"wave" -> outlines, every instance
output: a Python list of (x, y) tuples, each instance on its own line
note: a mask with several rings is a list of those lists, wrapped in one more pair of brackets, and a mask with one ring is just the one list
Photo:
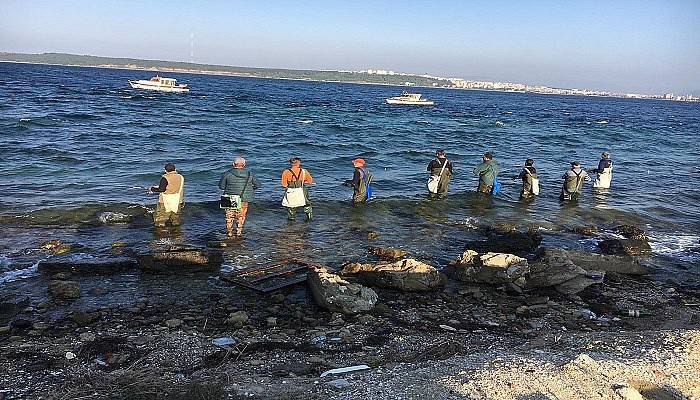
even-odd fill
[(301, 119), (303, 120), (298, 120), (297, 123), (306, 124), (310, 124), (314, 122), (313, 120), (309, 119)]
[(0, 273), (0, 285), (5, 283), (27, 278), (36, 275), (38, 270), (38, 261), (29, 267), (11, 270)]
[(700, 236), (691, 234), (665, 233), (651, 233), (649, 236), (649, 243), (654, 253), (673, 257), (685, 261), (696, 261), (700, 260)]

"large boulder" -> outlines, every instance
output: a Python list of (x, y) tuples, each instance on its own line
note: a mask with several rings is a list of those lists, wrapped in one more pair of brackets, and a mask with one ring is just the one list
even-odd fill
[(74, 300), (80, 298), (81, 294), (80, 287), (78, 283), (74, 281), (64, 280), (51, 280), (48, 289), (50, 294), (55, 298), (65, 300)]
[(111, 274), (118, 273), (139, 267), (135, 259), (126, 257), (95, 257), (84, 254), (72, 254), (70, 255), (62, 255), (54, 256), (39, 262), (38, 269), (41, 272), (52, 274), (64, 272), (71, 273), (77, 273), (82, 275), (91, 274)]
[(144, 270), (160, 272), (169, 272), (184, 269), (212, 269), (220, 266), (223, 261), (223, 256), (221, 251), (217, 250), (187, 246), (171, 246), (169, 247), (156, 250), (149, 253), (142, 253), (137, 256), (139, 266)]
[(639, 240), (648, 241), (648, 238), (644, 230), (634, 226), (630, 225), (621, 225), (614, 228), (614, 232), (628, 239), (632, 239)]
[(639, 263), (639, 261), (628, 256), (598, 254), (584, 251), (561, 249), (545, 249), (541, 254), (551, 258), (567, 258), (572, 261), (575, 265), (587, 271), (603, 271), (613, 273), (633, 275), (644, 275), (649, 273), (649, 269)]
[(449, 264), (448, 268), (452, 270), (455, 278), (461, 281), (470, 282), (494, 284), (514, 284), (520, 287), (525, 286), (525, 276), (529, 271), (529, 266), (527, 260), (512, 254), (491, 252), (481, 255), (472, 250), (467, 250), (457, 259)]
[(373, 309), (378, 299), (377, 294), (371, 289), (358, 284), (350, 283), (339, 276), (329, 272), (324, 268), (317, 268), (307, 273), (307, 282), (316, 303), (320, 306), (334, 312), (340, 312), (346, 314), (355, 314), (369, 311)]
[(404, 291), (427, 291), (434, 290), (442, 286), (446, 283), (446, 277), (432, 266), (414, 259), (409, 258), (392, 263), (384, 262), (385, 263), (366, 264), (354, 263), (346, 265), (341, 272), (343, 274), (356, 274), (363, 283), (376, 286)]
[[(569, 295), (579, 293), (589, 286), (602, 283), (605, 273), (603, 269), (596, 267), (592, 257), (588, 257), (589, 253), (560, 249), (544, 249), (538, 253), (538, 258), (530, 266), (530, 274), (527, 279), (527, 288), (553, 287), (561, 293)], [(581, 262), (581, 266), (577, 261), (588, 261), (588, 263)]]

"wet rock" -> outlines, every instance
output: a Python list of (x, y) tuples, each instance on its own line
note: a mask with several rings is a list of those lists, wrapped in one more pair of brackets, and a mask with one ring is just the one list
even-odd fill
[(49, 293), (54, 297), (58, 299), (69, 300), (73, 300), (81, 297), (80, 287), (78, 283), (74, 281), (52, 280), (49, 284)]
[(40, 247), (43, 250), (55, 255), (64, 254), (70, 251), (75, 245), (64, 243), (59, 240), (48, 240), (50, 241), (43, 242)]
[(639, 240), (648, 241), (648, 238), (644, 230), (634, 226), (630, 225), (621, 225), (614, 228), (614, 232), (628, 239), (632, 239)]
[(84, 332), (79, 335), (81, 343), (82, 342), (93, 342), (95, 339), (95, 334), (90, 332)]
[(529, 271), (529, 266), (526, 259), (511, 254), (490, 252), (483, 255), (479, 255), (474, 250), (467, 250), (456, 260), (449, 264), (449, 268), (451, 268), (456, 279), (466, 282), (473, 282), (495, 284), (513, 284), (518, 287), (524, 286), (525, 282), (524, 277)]
[(525, 254), (534, 252), (539, 246), (543, 238), (537, 229), (530, 229), (525, 232), (519, 231), (514, 229), (510, 230), (500, 229), (492, 229), (487, 232), (487, 239), (483, 240), (467, 242), (465, 248), (475, 250), (481, 254), (491, 252), (517, 254)]
[(652, 250), (647, 240), (633, 239), (622, 239), (614, 238), (612, 239), (605, 239), (597, 244), (603, 253), (611, 255), (624, 255), (636, 257), (643, 256), (651, 254)]
[(10, 325), (11, 327), (15, 329), (22, 330), (30, 328), (32, 326), (33, 322), (29, 320), (23, 318), (19, 318), (14, 320), (13, 320)]
[(342, 270), (342, 274), (356, 274), (359, 278), (365, 284), (411, 292), (416, 291), (427, 291), (434, 290), (442, 286), (446, 283), (446, 276), (430, 265), (410, 258), (392, 263), (361, 264), (355, 263), (346, 265)]
[(148, 253), (142, 253), (137, 256), (139, 266), (144, 270), (155, 272), (172, 272), (181, 269), (211, 269), (220, 266), (223, 261), (222, 251), (205, 249), (188, 246), (169, 246), (169, 247)]
[(40, 261), (38, 265), (38, 271), (45, 273), (76, 273), (82, 275), (87, 275), (96, 274), (96, 275), (120, 273), (129, 270), (135, 269), (137, 266), (136, 259), (125, 257), (94, 257), (83, 254), (72, 254), (70, 255), (61, 255), (52, 257), (46, 260)]
[(29, 305), (29, 298), (24, 296), (5, 295), (4, 297), (0, 298), (0, 324), (6, 324), (13, 318)]
[(576, 265), (587, 271), (595, 270), (622, 274), (637, 275), (644, 275), (649, 273), (649, 270), (638, 261), (628, 256), (608, 255), (581, 251), (561, 249), (546, 249), (541, 253), (543, 256), (564, 257), (569, 259)]
[(225, 322), (230, 325), (236, 328), (240, 328), (244, 326), (248, 322), (249, 318), (247, 312), (243, 311), (239, 311), (230, 313), (228, 317)]
[(173, 318), (174, 319), (169, 319), (163, 322), (169, 328), (176, 328), (182, 325), (183, 321), (181, 319)]
[(71, 318), (74, 322), (80, 326), (85, 326), (90, 324), (95, 321), (100, 317), (99, 313), (95, 312), (76, 311), (72, 313)]
[(350, 283), (339, 276), (328, 272), (325, 268), (318, 268), (308, 273), (307, 278), (307, 283), (317, 304), (322, 307), (335, 312), (340, 312), (344, 314), (355, 314), (369, 311), (373, 309), (377, 301), (377, 294), (371, 289), (358, 284)]
[(377, 247), (369, 247), (369, 253), (374, 255), (383, 260), (399, 260), (405, 258), (408, 254), (406, 251), (398, 249), (393, 248)]
[(578, 225), (580, 226), (575, 226), (571, 228), (571, 232), (584, 236), (587, 236), (592, 237), (597, 235), (598, 234), (598, 230), (596, 226), (582, 225)]

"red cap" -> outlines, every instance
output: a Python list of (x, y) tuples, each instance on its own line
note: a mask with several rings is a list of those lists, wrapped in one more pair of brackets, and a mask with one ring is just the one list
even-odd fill
[(364, 166), (365, 164), (365, 160), (362, 158), (357, 158), (352, 160), (352, 164), (355, 166)]

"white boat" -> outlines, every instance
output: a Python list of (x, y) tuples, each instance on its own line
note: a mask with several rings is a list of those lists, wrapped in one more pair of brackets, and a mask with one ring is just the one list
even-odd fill
[(421, 98), (422, 94), (405, 92), (400, 96), (392, 97), (385, 99), (386, 103), (391, 104), (421, 105), (434, 105), (434, 102), (431, 100)]
[(175, 78), (164, 78), (157, 75), (149, 80), (128, 80), (132, 88), (170, 92), (189, 92), (188, 84), (178, 84)]

